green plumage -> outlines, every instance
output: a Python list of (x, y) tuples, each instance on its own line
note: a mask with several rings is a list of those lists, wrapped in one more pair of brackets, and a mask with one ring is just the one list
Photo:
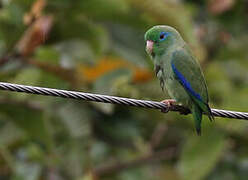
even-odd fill
[[(208, 103), (209, 100), (208, 95), (206, 83), (202, 72), (200, 67), (198, 63), (193, 56), (189, 48), (180, 35), (174, 28), (167, 26), (156, 26), (147, 31), (145, 35), (145, 40), (150, 42), (149, 47), (147, 47), (147, 51), (153, 60), (155, 65), (155, 69), (157, 77), (159, 78), (161, 87), (167, 89), (169, 95), (179, 103), (191, 110), (195, 123), (195, 127), (198, 134), (201, 134), (201, 126), (202, 114), (203, 112), (207, 114), (210, 120), (214, 119), (213, 118)], [(152, 42), (152, 49), (150, 46)]]

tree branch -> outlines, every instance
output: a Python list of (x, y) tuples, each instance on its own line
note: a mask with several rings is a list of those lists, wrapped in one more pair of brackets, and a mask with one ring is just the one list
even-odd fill
[(171, 159), (173, 157), (177, 154), (177, 153), (174, 147), (171, 147), (171, 148), (157, 152), (152, 153), (147, 155), (145, 155), (133, 160), (125, 162), (119, 162), (111, 164), (104, 165), (97, 168), (93, 170), (93, 173), (97, 176), (103, 176), (115, 173), (117, 173), (120, 171), (124, 170), (138, 166), (140, 166), (153, 162)]

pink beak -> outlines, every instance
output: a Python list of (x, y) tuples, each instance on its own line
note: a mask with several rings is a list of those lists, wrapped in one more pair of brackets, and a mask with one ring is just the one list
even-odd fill
[(150, 40), (147, 40), (146, 45), (146, 51), (150, 54), (151, 54), (153, 50), (153, 46), (154, 42)]

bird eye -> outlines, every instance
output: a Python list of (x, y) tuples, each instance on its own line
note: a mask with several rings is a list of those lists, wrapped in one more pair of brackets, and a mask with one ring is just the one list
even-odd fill
[(168, 37), (169, 33), (167, 32), (161, 32), (159, 37), (160, 39), (160, 41), (162, 41), (166, 39)]

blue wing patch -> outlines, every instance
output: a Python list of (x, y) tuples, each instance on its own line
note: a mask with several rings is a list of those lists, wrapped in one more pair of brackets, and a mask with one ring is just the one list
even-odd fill
[(196, 92), (194, 91), (190, 84), (183, 75), (184, 74), (182, 74), (176, 69), (175, 65), (171, 62), (172, 69), (176, 76), (179, 80), (179, 81), (188, 92), (199, 100), (202, 101), (202, 99), (200, 95)]

